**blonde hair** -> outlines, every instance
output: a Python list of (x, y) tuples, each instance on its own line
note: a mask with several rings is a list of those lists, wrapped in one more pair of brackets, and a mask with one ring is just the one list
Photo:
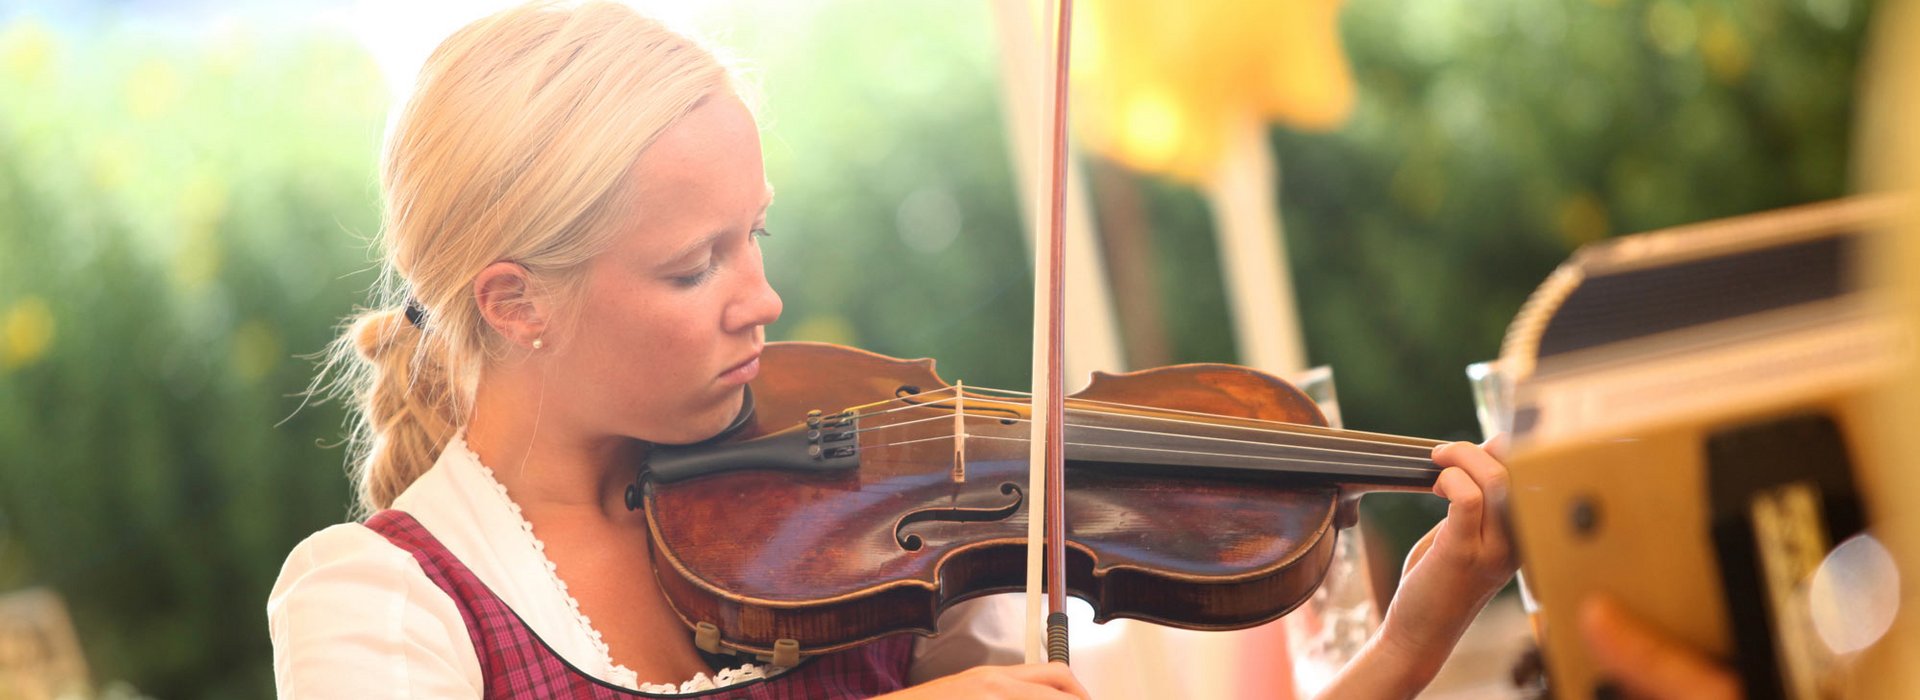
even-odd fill
[[(540, 290), (566, 305), (578, 295), (584, 264), (609, 247), (617, 223), (628, 216), (629, 172), (642, 152), (660, 133), (712, 93), (735, 89), (733, 74), (707, 46), (617, 3), (586, 2), (571, 6), (540, 3), (514, 8), (471, 23), (441, 43), (422, 68), (414, 93), (390, 129), (382, 159), (383, 220), (380, 241), (385, 263), (373, 306), (347, 319), (325, 356), (315, 391), (350, 398), (353, 413), (347, 467), (363, 513), (385, 508), (432, 464), (470, 410), (475, 383), (486, 358), (503, 350), (503, 341), (482, 318), (469, 287), (479, 271), (495, 261), (513, 261), (527, 269)], [(406, 318), (409, 298), (424, 312), (418, 325)]]

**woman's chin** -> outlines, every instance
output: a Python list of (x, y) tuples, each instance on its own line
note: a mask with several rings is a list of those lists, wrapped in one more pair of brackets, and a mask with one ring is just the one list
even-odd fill
[(717, 401), (705, 401), (696, 407), (688, 407), (681, 411), (665, 426), (656, 426), (663, 429), (629, 434), (655, 445), (690, 445), (717, 435), (733, 426), (733, 418), (737, 418), (743, 397), (743, 387), (734, 387)]
[(743, 388), (737, 387), (726, 398), (702, 410), (688, 412), (688, 419), (677, 425), (672, 440), (655, 440), (654, 442), (665, 444), (688, 444), (700, 442), (716, 436), (730, 427), (742, 408), (743, 396)]

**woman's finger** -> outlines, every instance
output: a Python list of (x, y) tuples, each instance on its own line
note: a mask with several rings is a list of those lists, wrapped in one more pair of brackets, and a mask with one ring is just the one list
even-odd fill
[(1437, 447), (1432, 456), (1433, 461), (1443, 467), (1458, 467), (1466, 471), (1485, 493), (1491, 498), (1503, 497), (1507, 489), (1507, 469), (1480, 446), (1465, 442), (1452, 442)]
[(1434, 492), (1449, 501), (1445, 522), (1447, 530), (1458, 534), (1441, 536), (1464, 543), (1470, 543), (1481, 536), (1483, 513), (1483, 494), (1478, 485), (1459, 467), (1447, 467), (1436, 481)]
[(1085, 700), (1090, 696), (1073, 675), (1069, 667), (1065, 663), (1050, 662), (1003, 667), (1007, 674), (1018, 680), (1046, 686), (1050, 688)]
[(1436, 464), (1448, 467), (1457, 467), (1466, 471), (1483, 495), (1484, 509), (1487, 513), (1481, 521), (1482, 525), (1477, 531), (1483, 542), (1504, 543), (1507, 539), (1507, 526), (1505, 522), (1505, 502), (1508, 491), (1508, 475), (1506, 467), (1480, 446), (1464, 442), (1456, 442), (1443, 445), (1436, 449), (1433, 458)]

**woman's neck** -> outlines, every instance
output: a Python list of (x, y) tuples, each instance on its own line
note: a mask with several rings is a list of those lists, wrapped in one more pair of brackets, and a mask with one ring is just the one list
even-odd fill
[(523, 510), (564, 509), (577, 512), (588, 508), (602, 512), (608, 519), (625, 519), (624, 492), (645, 449), (644, 443), (619, 436), (591, 434), (570, 423), (561, 411), (550, 411), (541, 416), (540, 400), (513, 381), (482, 382), (476, 390), (474, 406), (465, 438), (469, 445)]

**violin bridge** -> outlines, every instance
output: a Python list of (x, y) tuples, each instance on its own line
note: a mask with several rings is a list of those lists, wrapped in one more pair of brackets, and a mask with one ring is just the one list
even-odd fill
[(965, 483), (965, 447), (966, 443), (964, 399), (964, 382), (956, 380), (955, 384), (954, 415), (954, 437), (955, 441), (952, 477), (953, 482), (957, 484)]

